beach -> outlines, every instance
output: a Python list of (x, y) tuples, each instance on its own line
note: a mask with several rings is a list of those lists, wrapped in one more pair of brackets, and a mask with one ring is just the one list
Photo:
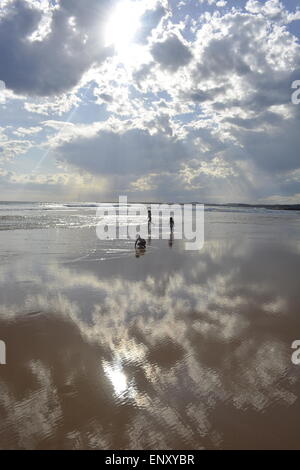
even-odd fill
[(292, 363), (292, 343), (300, 338), (300, 223), (299, 212), (250, 207), (205, 206), (205, 241), (202, 250), (187, 251), (183, 241), (174, 239), (148, 239), (145, 252), (137, 256), (132, 240), (99, 240), (96, 235), (96, 204), (0, 204), (0, 339), (6, 343), (6, 365), (0, 365), (0, 449), (299, 449), (300, 366)]

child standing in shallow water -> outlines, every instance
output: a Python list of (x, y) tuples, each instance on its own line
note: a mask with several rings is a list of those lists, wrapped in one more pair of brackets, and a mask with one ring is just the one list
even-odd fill
[(173, 217), (170, 217), (170, 229), (172, 233), (174, 229), (174, 221)]

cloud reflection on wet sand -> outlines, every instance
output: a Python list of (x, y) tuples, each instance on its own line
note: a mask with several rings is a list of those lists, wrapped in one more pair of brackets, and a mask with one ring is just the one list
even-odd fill
[[(168, 257), (160, 270), (156, 268), (163, 254), (160, 248), (152, 252), (147, 274), (140, 267), (141, 260), (131, 259), (106, 263), (50, 264), (25, 266), (30, 282), (23, 287), (25, 267), (21, 262), (1, 266), (1, 280), (7, 291), (1, 308), (0, 335), (8, 344), (8, 366), (0, 372), (0, 448), (182, 448), (224, 448), (297, 447), (300, 371), (291, 364), (290, 344), (300, 330), (300, 321), (297, 316), (300, 300), (295, 273), (299, 271), (300, 259), (290, 247), (280, 245), (262, 246), (257, 242), (234, 243), (211, 240), (199, 256), (189, 256), (178, 249), (163, 255)], [(10, 297), (9, 287), (16, 289)]]

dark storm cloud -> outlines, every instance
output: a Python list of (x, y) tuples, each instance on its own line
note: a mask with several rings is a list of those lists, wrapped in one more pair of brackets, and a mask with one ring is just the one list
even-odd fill
[(17, 0), (9, 4), (0, 21), (0, 55), (1, 59), (0, 80), (4, 81), (7, 88), (17, 93), (32, 95), (47, 96), (60, 93), (70, 89), (78, 83), (84, 72), (90, 68), (93, 63), (100, 63), (110, 52), (103, 47), (103, 37), (102, 32), (108, 11), (113, 2), (106, 0), (90, 0), (86, 2), (79, 0), (61, 0), (58, 8), (52, 12), (51, 30), (49, 34), (40, 41), (30, 41), (29, 38), (37, 29), (43, 13), (23, 0)]
[(154, 59), (164, 68), (170, 71), (174, 72), (183, 66), (187, 65), (192, 59), (192, 55), (188, 47), (183, 44), (174, 34), (164, 41), (155, 43), (152, 47), (151, 52)]

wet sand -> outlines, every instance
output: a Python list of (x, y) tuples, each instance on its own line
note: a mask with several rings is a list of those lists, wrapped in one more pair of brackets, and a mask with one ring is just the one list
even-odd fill
[(186, 252), (182, 243), (152, 240), (144, 255), (137, 258), (130, 242), (101, 242), (96, 239), (94, 230), (23, 230), (0, 233), (0, 338), (7, 344), (7, 365), (0, 367), (0, 449), (11, 449), (299, 449), (300, 422), (300, 366), (291, 364), (292, 342), (300, 337), (300, 227), (297, 215), (219, 213), (206, 215), (206, 244), (200, 252)]

